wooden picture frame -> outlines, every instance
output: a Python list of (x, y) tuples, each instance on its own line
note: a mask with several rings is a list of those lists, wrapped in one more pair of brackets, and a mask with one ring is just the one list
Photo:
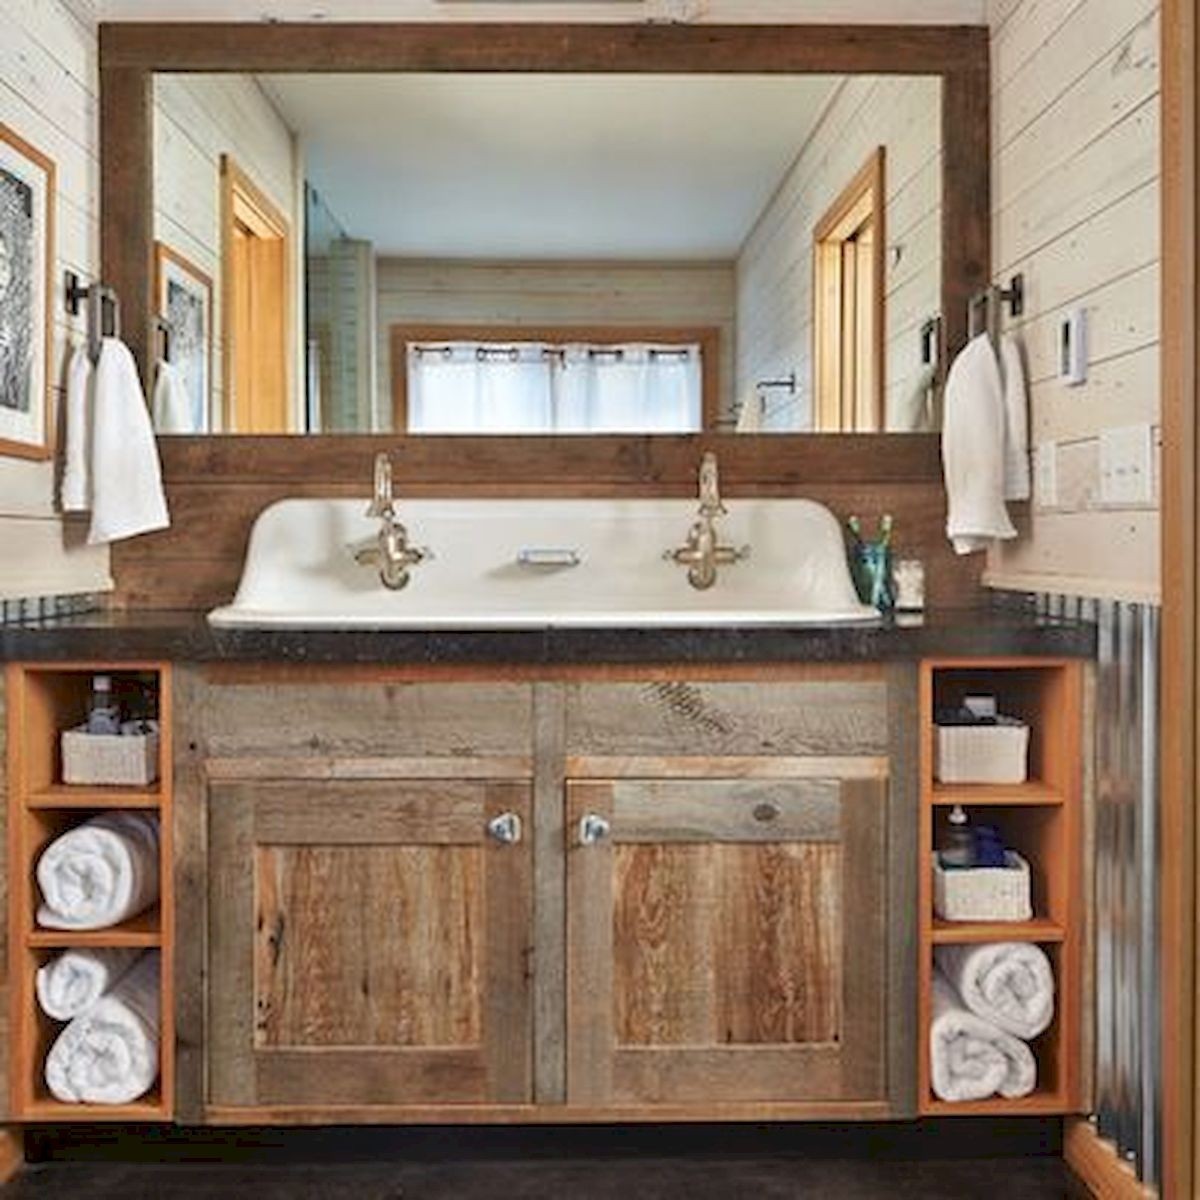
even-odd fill
[(157, 316), (166, 323), (171, 363), (180, 374), (182, 383), (189, 396), (193, 427), (189, 432), (198, 434), (209, 433), (212, 428), (214, 287), (212, 278), (184, 255), (161, 241), (155, 241), (155, 308)]
[(53, 325), (51, 302), (54, 292), (56, 176), (55, 162), (0, 122), (0, 455), (44, 461), (54, 454), (53, 385)]

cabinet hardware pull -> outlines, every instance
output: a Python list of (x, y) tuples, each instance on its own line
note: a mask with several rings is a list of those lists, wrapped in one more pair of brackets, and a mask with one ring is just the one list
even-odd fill
[(608, 837), (611, 831), (611, 826), (609, 821), (600, 815), (588, 813), (582, 818), (579, 825), (579, 843), (583, 846), (591, 846)]
[(519, 814), (508, 812), (500, 815), (491, 820), (487, 826), (487, 832), (495, 840), (506, 845), (518, 844), (522, 838), (522, 822)]

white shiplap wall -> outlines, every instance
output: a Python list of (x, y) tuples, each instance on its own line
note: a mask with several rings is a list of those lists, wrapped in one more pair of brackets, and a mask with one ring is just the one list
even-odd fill
[(737, 265), (738, 311), (736, 388), (739, 399), (751, 395), (756, 381), (784, 377), (794, 370), (800, 382), (799, 403), (786, 408), (774, 399), (773, 428), (812, 428), (812, 307), (814, 226), (879, 145), (886, 146), (887, 294), (886, 388), (888, 416), (902, 410), (921, 373), (919, 327), (940, 309), (941, 204), (940, 82), (934, 78), (866, 77), (848, 79), (836, 93), (818, 125), (745, 244)]
[[(54, 402), (61, 404), (60, 385), (70, 340), (82, 333), (82, 324), (67, 317), (62, 306), (62, 274), (69, 267), (90, 280), (99, 263), (97, 89), (97, 48), (95, 19), (87, 3), (64, 4), (56, 0), (0, 0), (0, 120), (55, 161), (57, 170), (56, 261), (54, 272)], [(110, 587), (107, 550), (82, 546), (84, 529), (75, 522), (66, 528), (55, 512), (55, 466), (0, 456), (0, 599), (103, 590)]]
[(633, 264), (596, 263), (551, 265), (520, 263), (465, 263), (384, 259), (377, 262), (379, 411), (382, 417), (391, 412), (392, 369), (389, 331), (395, 324), (583, 325), (699, 326), (721, 328), (721, 367), (723, 407), (727, 412), (733, 379), (735, 288), (733, 263)]
[(507, 3), (485, 0), (475, 3), (447, 3), (443, 0), (334, 0), (322, 4), (309, 0), (260, 0), (251, 6), (244, 0), (100, 0), (100, 9), (105, 20), (218, 20), (235, 21), (328, 19), (332, 21), (459, 20), (548, 21), (612, 21), (785, 22), (946, 23), (983, 24), (985, 0), (642, 0), (638, 2), (534, 2)]
[(214, 280), (213, 414), (215, 422), (223, 410), (224, 385), (221, 298), (220, 160), (228, 153), (288, 219), (295, 241), (303, 232), (297, 216), (298, 160), (293, 135), (258, 83), (248, 75), (156, 75), (155, 80), (155, 236), (190, 260)]
[[(1159, 0), (991, 0), (993, 87), (993, 260), (998, 281), (1020, 270), (1025, 276), (1028, 309), (1018, 323), (1030, 364), (1032, 440), (1056, 463), (1057, 497), (1037, 489), (1021, 541), (992, 555), (988, 579), (994, 586), (1135, 600), (1157, 599), (1159, 588), (1159, 503), (1123, 508), (1103, 507), (1099, 492), (1099, 435), (1104, 429), (1159, 423)], [(1090, 377), (1083, 387), (1067, 388), (1055, 377), (1059, 318), (1076, 306), (1088, 309)]]

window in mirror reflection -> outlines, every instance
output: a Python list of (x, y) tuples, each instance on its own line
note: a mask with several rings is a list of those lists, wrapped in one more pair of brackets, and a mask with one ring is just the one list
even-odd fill
[(704, 429), (706, 410), (715, 406), (717, 382), (714, 375), (717, 331), (679, 331), (652, 339), (632, 336), (624, 340), (612, 333), (591, 340), (575, 329), (556, 336), (552, 332), (496, 331), (490, 336), (469, 336), (452, 328), (420, 331), (393, 328), (393, 428), (416, 434), (556, 434), (689, 433)]

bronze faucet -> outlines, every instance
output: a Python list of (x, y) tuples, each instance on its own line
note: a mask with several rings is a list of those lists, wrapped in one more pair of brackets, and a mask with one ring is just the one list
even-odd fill
[(747, 558), (750, 552), (749, 547), (735, 548), (720, 543), (715, 521), (727, 511), (720, 497), (718, 465), (715, 453), (708, 452), (703, 456), (699, 473), (699, 496), (700, 504), (698, 516), (691, 528), (684, 546), (665, 552), (664, 559), (689, 567), (687, 578), (691, 586), (699, 590), (706, 590), (716, 584), (718, 566), (734, 564)]
[(375, 458), (373, 499), (367, 510), (366, 516), (380, 520), (381, 525), (374, 544), (359, 548), (354, 554), (357, 564), (378, 566), (382, 585), (391, 590), (402, 590), (410, 581), (410, 568), (433, 557), (428, 549), (411, 546), (407, 530), (397, 517), (394, 503), (392, 465), (387, 452), (380, 452)]

